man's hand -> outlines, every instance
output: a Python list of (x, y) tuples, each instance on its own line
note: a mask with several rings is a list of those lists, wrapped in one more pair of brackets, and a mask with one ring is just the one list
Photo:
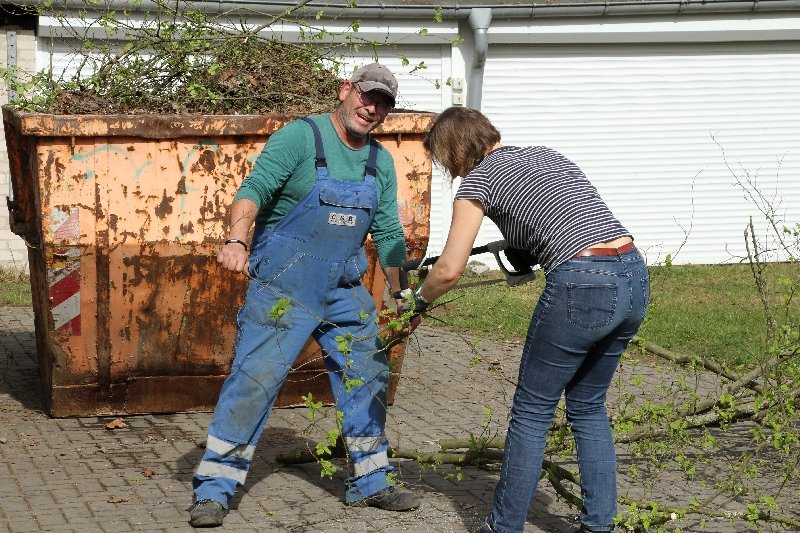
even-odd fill
[(258, 212), (258, 206), (251, 200), (243, 198), (233, 202), (230, 211), (230, 226), (227, 239), (217, 255), (217, 261), (226, 269), (236, 272), (245, 272), (249, 256), (248, 237), (250, 230)]
[(245, 271), (249, 257), (249, 254), (246, 248), (240, 243), (236, 242), (232, 242), (224, 245), (220, 250), (217, 256), (217, 261), (226, 269), (236, 272), (241, 272)]

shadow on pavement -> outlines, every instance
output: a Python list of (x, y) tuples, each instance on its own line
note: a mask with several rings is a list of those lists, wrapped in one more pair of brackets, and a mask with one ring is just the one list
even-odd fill
[(35, 335), (33, 331), (10, 331), (4, 333), (10, 337), (7, 342), (0, 343), (0, 395), (8, 395), (20, 404), (26, 410), (45, 412), (45, 400), (36, 353)]
[[(48, 418), (44, 410), (45, 398), (36, 355), (36, 340), (30, 310), (5, 310), (0, 355), (0, 418), (5, 417), (0, 449), (8, 470), (0, 463), (0, 483), (5, 475), (22, 488), (17, 500), (0, 502), (0, 530), (12, 522), (18, 530), (39, 530), (32, 525), (38, 514), (15, 507), (13, 517), (7, 509), (41, 498), (42, 489), (61, 495), (65, 486), (80, 489), (54, 504), (57, 508), (86, 510), (98, 516), (84, 517), (88, 529), (111, 520), (121, 528), (130, 522), (138, 530), (162, 531), (166, 528), (186, 528), (186, 509), (191, 501), (191, 477), (202, 456), (210, 413), (185, 413), (125, 416), (126, 428), (112, 431), (105, 425), (115, 417)], [(325, 427), (312, 432), (302, 412), (283, 408), (275, 411), (258, 445), (249, 477), (231, 504), (235, 511), (226, 521), (228, 531), (261, 529), (320, 532), (402, 531), (448, 533), (474, 530), (489, 512), (498, 473), (473, 467), (461, 468), (462, 480), (455, 479), (459, 472), (453, 465), (428, 466), (409, 459), (391, 459), (400, 480), (424, 499), (420, 509), (407, 513), (394, 513), (371, 508), (351, 508), (343, 506), (347, 461), (335, 459), (337, 470), (332, 479), (321, 477), (318, 463), (284, 466), (277, 464), (278, 455), (316, 444)], [(404, 366), (404, 392), (398, 396), (387, 425), (390, 444), (415, 449), (481, 424), (481, 405), (488, 399), (503, 398), (487, 381), (474, 380), (471, 370), (454, 358), (439, 361), (409, 357)], [(568, 533), (574, 531), (573, 512), (568, 511), (543, 482), (530, 511), (527, 531)], [(442, 344), (441, 335), (430, 332), (425, 340), (437, 350), (453, 352), (453, 347)], [(498, 399), (491, 406), (504, 416), (506, 409)], [(39, 468), (34, 461), (46, 461), (47, 468)]]

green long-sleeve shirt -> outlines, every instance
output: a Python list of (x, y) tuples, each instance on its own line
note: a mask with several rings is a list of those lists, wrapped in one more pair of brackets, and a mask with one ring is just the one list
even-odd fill
[[(303, 121), (296, 120), (279, 129), (270, 138), (256, 161), (252, 170), (242, 184), (234, 199), (248, 199), (256, 203), (259, 209), (257, 220), (271, 226), (275, 224), (289, 212), (312, 188), (316, 178), (314, 137), (311, 127)], [(398, 214), (396, 173), (392, 156), (380, 145), (377, 156), (376, 186), (378, 199), (377, 211), (369, 231), (377, 248), (380, 263), (383, 267), (400, 265), (406, 258), (405, 240)], [(319, 127), (323, 143), (329, 174), (332, 178), (343, 181), (362, 181), (369, 152), (369, 144), (360, 149), (352, 149), (342, 142), (335, 130), (329, 114), (311, 116)]]

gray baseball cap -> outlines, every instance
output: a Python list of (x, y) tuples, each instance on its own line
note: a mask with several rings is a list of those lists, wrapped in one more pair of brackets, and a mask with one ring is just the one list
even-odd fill
[(364, 66), (355, 71), (350, 79), (351, 83), (358, 85), (359, 89), (364, 92), (375, 90), (382, 92), (391, 98), (392, 105), (394, 105), (397, 94), (398, 86), (397, 80), (388, 68), (378, 63), (373, 63)]

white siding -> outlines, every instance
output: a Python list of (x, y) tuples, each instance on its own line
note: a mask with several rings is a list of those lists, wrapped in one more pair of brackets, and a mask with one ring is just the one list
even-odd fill
[[(745, 196), (725, 162), (742, 178), (757, 178), (758, 188), (769, 195), (780, 216), (792, 224), (800, 220), (800, 147), (800, 104), (795, 96), (800, 76), (800, 19), (796, 13), (752, 13), (730, 15), (663, 17), (658, 16), (569, 18), (497, 19), (492, 22), (483, 93), (483, 109), (499, 127), (507, 144), (545, 144), (561, 151), (581, 165), (620, 219), (636, 234), (638, 244), (647, 250), (649, 263), (663, 262), (669, 253), (677, 263), (703, 263), (735, 260), (744, 253), (741, 232), (750, 214), (763, 228), (763, 218)], [(400, 82), (399, 106), (416, 110), (438, 111), (450, 105), (453, 93), (445, 81), (453, 75), (467, 79), (474, 51), (466, 20), (460, 23), (464, 44), (452, 48), (448, 42), (459, 29), (458, 21), (363, 20), (359, 34), (362, 39), (402, 43), (393, 50), (391, 46), (379, 47), (380, 60), (396, 71)], [(448, 231), (453, 190), (439, 171), (435, 171), (432, 190), (431, 232), (428, 255), (440, 254)], [(40, 18), (37, 66), (70, 70), (69, 49), (52, 19)], [(371, 60), (372, 47), (366, 46), (346, 61), (346, 68)], [(499, 232), (489, 222), (482, 230), (475, 244), (479, 245), (500, 238)], [(272, 29), (289, 41), (299, 36), (295, 27), (276, 24)], [(423, 60), (429, 68), (412, 74), (408, 70)], [(420, 36), (420, 27), (429, 27), (431, 35)], [(408, 56), (409, 67), (401, 67), (401, 56)], [(492, 264), (489, 255), (475, 258)]]
[[(649, 263), (663, 262), (670, 253), (675, 263), (711, 263), (735, 261), (746, 254), (742, 234), (750, 216), (764, 234), (766, 221), (736, 182), (753, 180), (777, 210), (777, 218), (792, 225), (800, 221), (800, 100), (796, 97), (800, 82), (800, 42), (765, 43), (632, 45), (489, 46), (482, 109), (500, 129), (505, 144), (526, 145), (542, 144), (557, 149), (580, 165), (622, 222), (635, 234), (638, 245), (647, 252)], [(478, 243), (500, 238), (495, 226), (483, 227)]]
[(36, 66), (37, 71), (52, 69), (54, 80), (67, 80), (75, 76), (80, 68), (83, 76), (90, 76), (94, 71), (87, 65), (82, 66), (80, 56), (75, 52), (80, 50), (80, 43), (73, 39), (54, 39), (37, 37)]
[[(26, 270), (28, 263), (28, 253), (26, 245), (22, 238), (13, 233), (10, 228), (10, 214), (5, 205), (5, 197), (13, 199), (14, 195), (11, 185), (7, 151), (4, 130), (0, 134), (0, 192), (0, 196), (3, 200), (3, 205), (0, 209), (0, 266), (13, 269)], [(32, 70), (35, 60), (35, 38), (33, 30), (11, 29), (3, 29), (0, 33), (0, 66), (9, 68), (8, 59), (8, 33), (12, 31), (15, 33), (16, 45), (16, 66), (26, 70)], [(0, 83), (0, 103), (4, 104), (8, 102), (10, 97), (6, 85)]]

